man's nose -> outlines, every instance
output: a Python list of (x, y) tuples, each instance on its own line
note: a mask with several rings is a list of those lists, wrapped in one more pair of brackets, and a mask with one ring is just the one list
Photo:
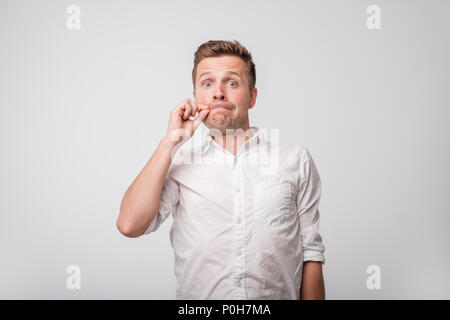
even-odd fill
[(214, 96), (214, 100), (218, 99), (221, 100), (225, 100), (225, 96), (224, 91), (223, 91), (221, 86), (219, 86), (215, 89)]

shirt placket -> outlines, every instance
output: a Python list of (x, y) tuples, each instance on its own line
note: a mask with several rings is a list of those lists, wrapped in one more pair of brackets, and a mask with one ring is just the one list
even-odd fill
[(234, 298), (241, 300), (246, 299), (245, 286), (245, 218), (245, 208), (243, 184), (242, 166), (236, 156), (233, 163), (233, 174), (234, 210), (233, 208), (234, 230), (235, 240), (233, 246), (234, 270), (233, 274)]

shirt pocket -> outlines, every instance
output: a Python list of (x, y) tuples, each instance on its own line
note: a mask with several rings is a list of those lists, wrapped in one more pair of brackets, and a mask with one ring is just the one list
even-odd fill
[(256, 221), (262, 222), (265, 224), (273, 226), (279, 226), (286, 222), (293, 211), (293, 187), (289, 182), (277, 181), (273, 181), (271, 182), (262, 182), (254, 185), (255, 201), (255, 217)]

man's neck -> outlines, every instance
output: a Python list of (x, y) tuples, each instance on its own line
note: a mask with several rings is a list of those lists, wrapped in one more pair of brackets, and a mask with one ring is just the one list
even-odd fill
[(225, 135), (218, 137), (212, 137), (214, 141), (218, 143), (223, 148), (236, 156), (237, 151), (246, 141), (250, 139), (249, 133), (248, 129), (251, 127), (247, 124), (242, 128), (236, 129), (233, 134)]

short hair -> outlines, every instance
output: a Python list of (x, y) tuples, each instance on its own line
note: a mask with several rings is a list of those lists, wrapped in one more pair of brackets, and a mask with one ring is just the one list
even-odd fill
[(225, 55), (230, 55), (239, 57), (243, 59), (247, 66), (247, 70), (249, 81), (249, 86), (250, 94), (256, 83), (256, 72), (255, 65), (252, 58), (252, 54), (243, 46), (236, 40), (232, 41), (216, 40), (210, 40), (200, 45), (194, 55), (194, 66), (192, 72), (192, 77), (194, 89), (195, 89), (196, 71), (198, 65), (202, 59), (210, 57), (217, 57)]

